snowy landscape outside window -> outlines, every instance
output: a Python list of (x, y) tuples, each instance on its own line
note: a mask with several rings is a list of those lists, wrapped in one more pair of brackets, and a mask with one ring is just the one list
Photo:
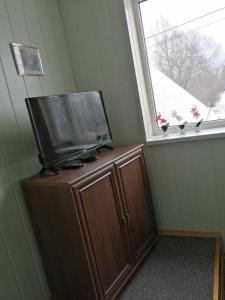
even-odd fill
[(216, 0), (218, 1), (207, 0), (203, 2), (194, 0), (185, 1), (175, 0), (148, 0), (139, 2), (139, 6), (150, 71), (155, 104), (155, 114), (160, 113), (169, 121), (170, 125), (177, 125), (177, 121), (172, 115), (172, 111), (175, 111), (191, 124), (195, 121), (190, 111), (192, 107), (196, 106), (204, 121), (217, 121), (225, 119), (225, 8), (225, 4), (224, 0)]

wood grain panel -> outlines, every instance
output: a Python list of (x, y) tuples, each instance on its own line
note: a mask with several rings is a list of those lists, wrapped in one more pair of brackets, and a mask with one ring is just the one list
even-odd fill
[(98, 274), (98, 278), (101, 288), (100, 294), (101, 292), (108, 300), (116, 285), (123, 283), (124, 277), (128, 273), (131, 268), (131, 264), (125, 232), (125, 228), (122, 219), (124, 214), (120, 205), (119, 198), (113, 165), (95, 175), (82, 181), (73, 187), (77, 197), (83, 228), (86, 228), (86, 239), (90, 239), (90, 243), (93, 253), (88, 253), (93, 259), (92, 263), (94, 264)]
[[(213, 300), (218, 300), (222, 299), (223, 300), (223, 299), (222, 295), (224, 294), (220, 295), (220, 287), (221, 282), (220, 281), (220, 277), (223, 276), (220, 272), (221, 265), (221, 256), (222, 252), (221, 251), (221, 238), (217, 238), (216, 240), (215, 253), (214, 270), (214, 276), (213, 293)], [(224, 287), (221, 288), (224, 290)], [(220, 299), (219, 294), (221, 297)]]
[(151, 197), (149, 189), (147, 176), (145, 168), (144, 160), (142, 152), (142, 149), (141, 149), (129, 156), (125, 159), (123, 159), (116, 163), (117, 171), (118, 175), (121, 194), (123, 198), (126, 213), (131, 231), (131, 235), (133, 243), (133, 248), (136, 261), (141, 258), (148, 248), (153, 239), (156, 237), (157, 233), (154, 214), (153, 208), (151, 202)]

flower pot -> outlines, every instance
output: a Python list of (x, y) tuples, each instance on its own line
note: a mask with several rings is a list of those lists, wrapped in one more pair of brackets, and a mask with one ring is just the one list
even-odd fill
[(199, 126), (195, 126), (195, 132), (199, 132), (200, 131), (200, 127)]
[(180, 134), (185, 134), (186, 132), (185, 126), (184, 128), (181, 129), (180, 127)]
[(164, 137), (168, 136), (168, 132), (166, 131), (162, 131), (162, 133), (163, 137)]

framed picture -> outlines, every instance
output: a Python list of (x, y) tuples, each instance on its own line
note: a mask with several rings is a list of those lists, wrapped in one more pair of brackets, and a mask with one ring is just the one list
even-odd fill
[(19, 44), (11, 43), (11, 46), (15, 61), (17, 69), (19, 75), (27, 75), (40, 76), (44, 75), (39, 49), (35, 47), (21, 45)]

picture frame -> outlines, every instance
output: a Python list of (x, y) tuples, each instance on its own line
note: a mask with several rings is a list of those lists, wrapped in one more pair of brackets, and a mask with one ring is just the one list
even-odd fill
[(40, 55), (40, 52), (38, 48), (32, 46), (28, 46), (14, 43), (10, 43), (15, 62), (17, 70), (19, 75), (26, 76), (43, 76), (44, 74), (43, 68)]

